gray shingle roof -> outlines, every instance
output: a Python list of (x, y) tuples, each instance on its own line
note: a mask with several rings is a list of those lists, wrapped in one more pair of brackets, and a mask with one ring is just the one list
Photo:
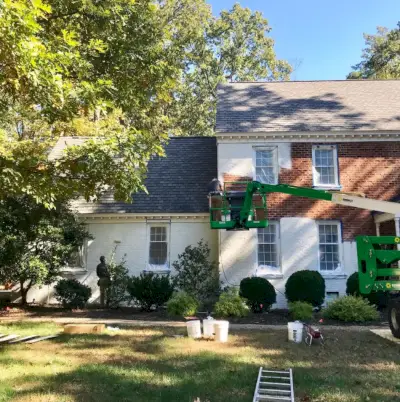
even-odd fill
[(239, 83), (223, 84), (218, 87), (218, 100), (216, 130), (219, 133), (254, 132), (320, 131), (346, 131), (351, 130), (380, 131), (393, 130), (400, 131), (400, 80), (346, 80), (344, 81), (323, 81), (248, 83)]
[[(145, 182), (149, 194), (137, 193), (132, 196), (133, 204), (128, 204), (114, 201), (112, 194), (105, 195), (99, 203), (88, 203), (83, 200), (75, 201), (73, 206), (81, 213), (201, 213), (208, 212), (207, 191), (207, 185), (217, 174), (217, 152), (216, 139), (212, 137), (173, 137), (165, 147), (166, 157), (156, 157), (149, 161), (147, 178)], [(53, 152), (60, 156), (65, 146), (65, 138), (59, 140)], [(68, 138), (67, 145), (79, 145), (80, 138)]]

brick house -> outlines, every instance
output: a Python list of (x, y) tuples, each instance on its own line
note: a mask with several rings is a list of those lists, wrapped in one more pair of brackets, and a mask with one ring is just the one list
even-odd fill
[[(268, 183), (280, 183), (355, 193), (382, 200), (394, 200), (400, 193), (400, 81), (377, 81), (327, 81), (305, 82), (237, 83), (222, 85), (218, 88), (216, 138), (199, 137), (171, 138), (166, 148), (166, 158), (156, 158), (150, 161), (146, 184), (150, 194), (133, 194), (133, 204), (115, 203), (110, 195), (97, 204), (77, 203), (76, 208), (95, 238), (81, 252), (79, 262), (65, 270), (94, 288), (93, 301), (98, 297), (95, 270), (100, 255), (108, 255), (115, 246), (118, 259), (124, 255), (132, 275), (146, 270), (169, 272), (172, 263), (187, 245), (196, 243), (203, 238), (210, 244), (214, 258), (219, 261), (221, 280), (228, 285), (237, 285), (244, 276), (258, 275), (269, 279), (279, 292), (276, 307), (285, 307), (284, 284), (292, 272), (303, 269), (319, 270), (326, 279), (327, 299), (344, 295), (347, 277), (357, 269), (354, 236), (361, 234), (400, 234), (399, 218), (389, 214), (379, 214), (354, 208), (334, 205), (328, 202), (312, 200), (280, 194), (268, 195), (268, 211), (270, 225), (264, 229), (235, 232), (213, 231), (209, 228), (207, 197), (207, 182), (217, 175), (222, 182), (254, 179)], [(68, 145), (77, 143), (83, 139), (62, 138), (51, 154), (55, 157)], [(30, 293), (29, 298), (44, 301), (52, 291), (44, 288)]]
[[(216, 132), (218, 148), (218, 172), (220, 180), (226, 181), (255, 179), (267, 183), (279, 183), (361, 194), (371, 198), (393, 201), (400, 193), (400, 81), (318, 81), (310, 82), (236, 83), (223, 85), (218, 88), (218, 106)], [(259, 275), (268, 278), (280, 292), (284, 292), (284, 285), (288, 276), (296, 270), (305, 269), (319, 270), (326, 280), (327, 298), (334, 298), (345, 293), (346, 279), (357, 267), (354, 237), (360, 234), (400, 234), (399, 217), (332, 204), (326, 201), (313, 200), (276, 193), (268, 196), (268, 212), (270, 223), (269, 228), (239, 232), (220, 232), (220, 267), (226, 280), (236, 284), (246, 275)], [(278, 292), (277, 306), (285, 306), (285, 297)]]

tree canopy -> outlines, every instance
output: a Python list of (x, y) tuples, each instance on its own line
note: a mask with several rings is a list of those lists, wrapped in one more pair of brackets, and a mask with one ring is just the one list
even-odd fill
[[(82, 195), (87, 199), (97, 199), (105, 190), (111, 190), (117, 200), (130, 201), (132, 192), (145, 190), (144, 181), (148, 160), (153, 155), (163, 155), (163, 145), (170, 135), (211, 135), (216, 111), (216, 86), (223, 81), (288, 79), (291, 69), (289, 64), (276, 58), (273, 48), (273, 40), (267, 35), (271, 29), (261, 14), (235, 5), (231, 11), (224, 11), (216, 19), (204, 0), (78, 0), (72, 2), (64, 0), (3, 0), (0, 5), (0, 199), (29, 195), (47, 207), (54, 207), (55, 202)], [(49, 151), (59, 139), (66, 136), (84, 136), (88, 138), (83, 146), (68, 148), (60, 159), (48, 160)]]
[(362, 56), (362, 61), (353, 67), (353, 71), (346, 77), (349, 79), (400, 79), (400, 21), (396, 28), (392, 30), (382, 27), (378, 27), (376, 35), (364, 34), (366, 47), (363, 51)]
[(210, 16), (205, 27), (204, 36), (195, 42), (192, 50), (188, 55), (187, 66), (182, 76), (180, 88), (177, 92), (175, 100), (175, 126), (176, 132), (186, 135), (213, 135), (213, 129), (215, 124), (217, 97), (216, 92), (218, 84), (226, 82), (245, 81), (261, 81), (284, 80), (289, 79), (292, 68), (287, 61), (277, 59), (274, 49), (274, 40), (268, 35), (271, 29), (267, 21), (260, 12), (254, 12), (236, 3), (230, 11), (222, 11), (218, 17)]
[(0, 200), (0, 283), (16, 282), (20, 284), (22, 302), (26, 304), (26, 295), (30, 288), (35, 285), (50, 284), (59, 274), (60, 268), (67, 265), (70, 258), (79, 253), (86, 239), (91, 238), (84, 224), (78, 221), (75, 215), (64, 205), (57, 204), (54, 209), (46, 209), (43, 204), (39, 204), (31, 197), (26, 195), (19, 197), (10, 197)]

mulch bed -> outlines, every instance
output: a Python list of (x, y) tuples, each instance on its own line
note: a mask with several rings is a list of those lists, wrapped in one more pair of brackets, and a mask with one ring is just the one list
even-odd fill
[[(21, 319), (32, 317), (52, 317), (56, 318), (69, 317), (79, 318), (108, 319), (140, 320), (147, 321), (186, 321), (182, 318), (178, 318), (169, 316), (164, 308), (157, 311), (148, 312), (132, 307), (124, 307), (116, 309), (102, 309), (94, 307), (82, 310), (69, 310), (59, 307), (28, 306), (22, 309), (18, 307), (12, 307), (7, 310), (0, 310), (0, 321), (2, 317)], [(240, 324), (281, 325), (286, 325), (291, 319), (288, 310), (281, 309), (281, 310), (276, 309), (267, 313), (253, 314), (240, 318), (233, 317), (229, 318), (229, 322)], [(324, 318), (322, 323), (318, 322), (322, 317), (322, 313), (315, 313), (311, 323), (319, 326), (334, 325), (344, 326), (349, 325), (355, 325), (355, 323), (345, 323), (338, 321)], [(386, 311), (380, 312), (380, 319), (376, 321), (357, 324), (363, 326), (371, 325), (384, 327), (388, 325)], [(196, 315), (201, 319), (206, 318), (206, 313)]]

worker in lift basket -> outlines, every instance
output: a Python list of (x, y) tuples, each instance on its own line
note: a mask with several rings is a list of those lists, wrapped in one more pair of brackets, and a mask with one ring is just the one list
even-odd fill
[[(208, 185), (208, 195), (210, 208), (222, 208), (223, 202), (223, 188), (221, 182), (215, 177)], [(222, 221), (222, 210), (212, 210), (212, 221)]]

